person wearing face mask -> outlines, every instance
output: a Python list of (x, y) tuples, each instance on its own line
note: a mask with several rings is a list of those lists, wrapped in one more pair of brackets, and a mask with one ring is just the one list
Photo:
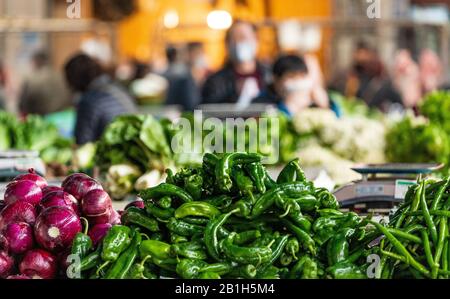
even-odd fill
[(244, 109), (250, 105), (252, 101), (261, 91), (265, 89), (270, 79), (270, 74), (269, 70), (257, 61), (258, 42), (256, 28), (250, 23), (240, 21), (236, 21), (226, 34), (226, 41), (228, 56), (227, 62), (222, 69), (208, 77), (203, 87), (202, 94), (202, 104), (232, 103), (236, 103), (238, 107)]
[(285, 114), (290, 118), (302, 110), (310, 107), (331, 108), (338, 114), (337, 107), (331, 102), (322, 100), (315, 100), (314, 93), (315, 86), (313, 78), (309, 75), (307, 64), (303, 58), (295, 55), (288, 55), (278, 58), (273, 67), (273, 77), (275, 81), (253, 101), (259, 103), (267, 102), (276, 104), (281, 112)]

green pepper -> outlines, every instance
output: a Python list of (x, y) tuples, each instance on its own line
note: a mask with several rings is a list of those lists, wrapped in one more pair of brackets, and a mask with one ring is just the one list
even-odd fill
[(169, 233), (170, 237), (170, 242), (173, 244), (175, 244), (187, 242), (189, 241), (187, 237), (183, 236), (181, 236), (173, 232), (171, 232)]
[(178, 262), (178, 260), (173, 258), (161, 259), (153, 257), (152, 260), (153, 263), (161, 269), (160, 275), (164, 277), (162, 269), (163, 270), (166, 271), (170, 273), (175, 273)]
[(165, 196), (169, 196), (172, 198), (178, 198), (184, 202), (189, 202), (193, 201), (192, 196), (187, 192), (181, 188), (175, 185), (165, 183), (161, 183), (161, 184), (155, 187), (151, 188), (141, 191), (139, 195), (144, 201), (148, 201), (152, 199), (161, 198)]
[(301, 279), (317, 279), (319, 275), (318, 273), (319, 271), (318, 267), (317, 262), (312, 259), (307, 259), (304, 264), (303, 267), (303, 272), (301, 276)]
[(174, 216), (175, 209), (171, 208), (166, 209), (162, 209), (156, 206), (156, 204), (149, 202), (146, 205), (146, 209), (147, 213), (151, 215), (157, 219), (163, 220), (167, 220), (172, 217)]
[(238, 245), (244, 245), (248, 243), (250, 243), (261, 237), (261, 232), (258, 230), (248, 230), (250, 231), (245, 231), (237, 234), (235, 240), (235, 244)]
[(164, 239), (164, 235), (160, 232), (156, 232), (150, 235), (150, 239), (153, 240), (162, 241)]
[(212, 219), (205, 229), (204, 234), (204, 241), (208, 252), (211, 257), (219, 262), (221, 259), (219, 255), (219, 246), (218, 233), (219, 229), (227, 220), (230, 216), (238, 212), (240, 210), (233, 210), (228, 213), (220, 215)]
[(342, 262), (346, 260), (349, 254), (349, 243), (348, 239), (355, 233), (355, 229), (349, 228), (344, 228), (338, 232), (335, 236), (331, 238), (327, 245), (327, 249), (328, 265), (334, 265), (338, 263)]
[(299, 182), (293, 183), (287, 183), (281, 184), (262, 195), (256, 202), (253, 207), (251, 215), (253, 219), (254, 218), (258, 217), (268, 210), (275, 202), (275, 198), (295, 198), (302, 195), (307, 191), (311, 192), (313, 188), (313, 185), (309, 183)]
[(203, 201), (209, 204), (214, 206), (220, 210), (226, 209), (227, 208), (231, 205), (233, 201), (231, 197), (227, 195), (220, 195), (218, 196), (206, 199)]
[(283, 169), (280, 173), (277, 179), (277, 183), (279, 184), (286, 183), (290, 183), (298, 181), (300, 182), (304, 182), (306, 181), (306, 177), (304, 173), (299, 164), (299, 160), (297, 157), (297, 159), (290, 161)]
[(140, 249), (140, 258), (143, 259), (147, 257), (148, 256), (161, 260), (170, 259), (171, 257), (171, 245), (164, 242), (153, 240), (145, 240), (141, 242)]
[(151, 232), (155, 232), (159, 231), (159, 228), (158, 223), (155, 219), (147, 217), (145, 212), (141, 209), (134, 207), (129, 207), (124, 213), (121, 217), (121, 220), (123, 224), (128, 225), (132, 224), (146, 229)]
[(249, 196), (253, 198), (254, 187), (253, 182), (245, 173), (241, 168), (233, 168), (232, 173), (232, 177), (236, 183), (237, 187), (239, 190), (241, 195), (245, 196)]
[(269, 263), (269, 264), (273, 264), (279, 258), (286, 246), (289, 238), (289, 235), (284, 235), (275, 239), (275, 241), (272, 245), (271, 247), (272, 253)]
[(81, 272), (95, 268), (101, 261), (101, 253), (102, 249), (101, 245), (99, 245), (96, 250), (82, 259), (81, 258), (80, 267), (80, 272)]
[(177, 264), (176, 268), (176, 272), (181, 278), (186, 279), (193, 279), (198, 278), (201, 269), (208, 265), (207, 264), (207, 263), (203, 261), (199, 260), (185, 259), (181, 259), (179, 263)]
[(324, 188), (317, 188), (315, 191), (315, 197), (319, 200), (321, 208), (324, 209), (333, 209), (337, 210), (339, 207), (339, 203), (334, 195), (326, 189)]
[(257, 269), (254, 265), (248, 264), (250, 265), (242, 265), (233, 267), (231, 271), (227, 274), (227, 277), (235, 278), (252, 279), (256, 277), (257, 273)]
[(298, 251), (299, 253), (300, 247), (298, 240), (296, 238), (290, 237), (287, 242), (285, 248), (285, 252), (289, 254), (295, 259), (297, 259), (296, 253), (297, 255)]
[(278, 279), (280, 278), (279, 273), (280, 269), (272, 265), (267, 266), (269, 267), (265, 267), (258, 270), (257, 273), (256, 278), (259, 279)]
[(285, 219), (281, 219), (282, 223), (286, 226), (287, 229), (294, 233), (298, 240), (300, 244), (301, 244), (314, 255), (316, 254), (315, 242), (308, 233), (293, 224), (289, 221)]
[(232, 233), (230, 236), (224, 239), (222, 247), (223, 252), (228, 259), (237, 263), (242, 264), (248, 264), (259, 265), (268, 262), (271, 258), (272, 254), (272, 250), (268, 247), (241, 247), (234, 244), (234, 238), (236, 237), (236, 233)]
[(212, 272), (203, 272), (199, 274), (198, 279), (221, 279), (221, 277), (218, 273)]
[(142, 240), (141, 235), (138, 229), (134, 229), (133, 236), (131, 243), (127, 249), (122, 253), (112, 266), (108, 270), (105, 275), (105, 279), (124, 279), (129, 271), (138, 255), (139, 247)]
[(129, 246), (130, 242), (130, 228), (122, 225), (115, 225), (110, 229), (106, 235), (103, 240), (103, 246), (101, 255), (102, 259), (106, 262), (112, 262), (116, 261), (120, 254)]
[(320, 202), (314, 195), (310, 194), (306, 194), (296, 199), (295, 200), (298, 205), (299, 205), (302, 211), (307, 211), (307, 212), (316, 210), (321, 204)]
[(233, 167), (237, 165), (241, 165), (253, 163), (260, 162), (261, 158), (259, 155), (255, 154), (241, 153), (237, 152), (235, 153), (228, 153), (224, 154), (222, 158), (218, 161), (215, 167), (215, 172), (217, 183), (219, 190), (226, 192), (230, 191), (233, 185), (231, 177), (231, 172)]
[(148, 262), (146, 261), (152, 257), (150, 256), (148, 256), (145, 258), (140, 262), (133, 264), (129, 271), (128, 270), (127, 277), (129, 279), (147, 279), (156, 278), (156, 275), (153, 274), (151, 277), (144, 275), (145, 269), (145, 263)]
[(279, 258), (279, 261), (282, 266), (286, 267), (290, 265), (293, 261), (293, 257), (292, 256), (285, 253), (282, 253)]
[(200, 174), (196, 174), (185, 178), (184, 187), (185, 190), (191, 195), (194, 200), (198, 200), (202, 197), (203, 178)]
[(183, 218), (183, 221), (187, 223), (192, 224), (198, 225), (205, 226), (209, 223), (210, 219), (202, 217), (201, 217), (188, 216)]
[(201, 272), (217, 273), (219, 275), (225, 275), (232, 271), (235, 266), (234, 267), (231, 263), (223, 262), (225, 263), (221, 263), (209, 264), (201, 268), (200, 271)]
[(171, 245), (170, 250), (172, 256), (181, 256), (185, 258), (192, 259), (198, 259), (203, 260), (207, 259), (207, 255), (204, 251), (204, 247), (201, 243), (197, 242), (184, 242), (186, 243), (173, 244)]
[(365, 270), (360, 267), (356, 266), (355, 264), (344, 261), (345, 262), (338, 263), (331, 267), (326, 270), (331, 274), (331, 276), (335, 279), (367, 279), (367, 275)]
[(86, 219), (82, 217), (81, 217), (85, 222), (85, 230), (86, 231), (77, 233), (72, 243), (71, 252), (72, 255), (76, 255), (81, 259), (83, 259), (93, 247), (93, 244), (91, 238), (87, 235), (88, 227), (88, 223)]
[(167, 224), (167, 228), (172, 232), (181, 236), (188, 237), (193, 236), (191, 235), (199, 234), (203, 233), (203, 232), (205, 228), (202, 226), (187, 223), (183, 221), (179, 220), (175, 218), (170, 218), (169, 222)]
[(160, 208), (164, 209), (168, 209), (170, 208), (172, 204), (172, 200), (171, 197), (167, 196), (165, 196), (160, 199), (159, 199), (157, 203)]
[(261, 163), (249, 163), (251, 164), (246, 164), (244, 167), (245, 169), (248, 173), (255, 184), (256, 190), (260, 193), (265, 193), (266, 191), (266, 187), (265, 183), (266, 175), (265, 169)]
[(211, 219), (220, 214), (220, 211), (214, 206), (208, 203), (200, 201), (194, 201), (196, 202), (192, 202), (186, 203), (182, 205), (177, 209), (176, 210), (174, 215), (176, 219), (184, 218), (190, 216), (204, 217), (209, 218)]

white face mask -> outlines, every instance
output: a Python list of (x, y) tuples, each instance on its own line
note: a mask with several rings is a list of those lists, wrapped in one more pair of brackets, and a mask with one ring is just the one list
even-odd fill
[(231, 54), (233, 59), (238, 62), (250, 62), (254, 60), (256, 56), (257, 52), (257, 47), (256, 43), (252, 42), (240, 42), (232, 46), (232, 52)]
[(305, 93), (310, 91), (312, 87), (312, 81), (308, 78), (302, 78), (300, 79), (290, 79), (285, 82), (283, 86), (283, 88), (286, 94), (298, 93), (301, 92)]

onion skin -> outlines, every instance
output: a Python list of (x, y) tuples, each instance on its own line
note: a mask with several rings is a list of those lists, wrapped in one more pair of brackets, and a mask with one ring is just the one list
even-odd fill
[(93, 190), (103, 190), (101, 184), (84, 174), (75, 174), (72, 178), (64, 182), (63, 189), (67, 192), (74, 196), (77, 200), (81, 201), (82, 198), (89, 192)]
[(33, 231), (32, 227), (28, 224), (23, 222), (17, 223), (11, 223), (6, 226), (4, 233), (5, 236), (8, 241), (9, 247), (10, 252), (14, 254), (22, 254), (32, 249), (34, 244), (33, 235)]
[(15, 181), (9, 184), (8, 185), (5, 192), (4, 199), (6, 204), (11, 204), (17, 201), (27, 202), (35, 206), (41, 201), (42, 197), (42, 191), (40, 187), (34, 182), (29, 180), (18, 180), (20, 181)]
[(136, 200), (126, 205), (125, 209), (123, 210), (126, 210), (131, 207), (135, 207), (140, 209), (144, 209), (145, 207), (144, 201), (140, 199), (141, 200)]
[(81, 232), (82, 228), (81, 221), (72, 209), (65, 207), (51, 207), (44, 210), (38, 217), (34, 229), (35, 236), (37, 243), (46, 249), (52, 252), (60, 252), (70, 247), (74, 238), (78, 232)]
[(28, 180), (35, 182), (38, 187), (42, 189), (48, 186), (48, 182), (42, 177), (40, 176), (35, 173), (34, 169), (30, 169), (29, 172), (30, 173), (22, 174), (14, 178), (13, 181), (17, 181)]
[(14, 265), (14, 260), (11, 256), (10, 257), (6, 251), (0, 251), (0, 278), (4, 278), (8, 277), (9, 274)]
[(50, 207), (59, 206), (63, 207), (67, 207), (71, 209), (79, 215), (79, 209), (77, 200), (73, 196), (68, 193), (61, 190), (59, 191), (54, 191), (49, 193), (43, 198), (38, 206), (38, 211), (40, 211), (41, 212)]
[(83, 173), (76, 173), (64, 178), (66, 179), (62, 182), (61, 187), (64, 189), (67, 185), (71, 183), (72, 179), (73, 180), (90, 179), (91, 178), (87, 175)]
[(40, 249), (35, 249), (27, 252), (19, 266), (21, 274), (25, 275), (31, 278), (51, 279), (55, 278), (57, 271), (57, 259), (50, 253), (44, 250)]
[(121, 223), (121, 216), (116, 210), (112, 209), (111, 208), (111, 213), (109, 221), (110, 224), (115, 225), (120, 225)]
[(34, 226), (36, 219), (36, 212), (34, 206), (29, 203), (17, 201), (17, 202), (8, 205), (1, 211), (0, 216), (0, 231), (2, 231), (8, 224), (16, 222), (24, 222)]
[(109, 230), (112, 226), (110, 223), (105, 223), (103, 224), (99, 224), (95, 225), (89, 230), (88, 234), (92, 241), (94, 246), (96, 246), (101, 242), (108, 232)]
[(99, 215), (90, 216), (86, 216), (86, 217), (88, 220), (90, 225), (93, 226), (99, 224), (103, 224), (110, 223), (112, 209), (109, 209), (107, 212)]
[(84, 215), (89, 217), (104, 214), (112, 208), (112, 201), (108, 194), (103, 190), (92, 190), (84, 196), (81, 203), (83, 216)]
[(43, 188), (42, 189), (43, 197), (47, 196), (50, 193), (57, 191), (63, 191), (63, 188), (55, 186), (47, 186)]

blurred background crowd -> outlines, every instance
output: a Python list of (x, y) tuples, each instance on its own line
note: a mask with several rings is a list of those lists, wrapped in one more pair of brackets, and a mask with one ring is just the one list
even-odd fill
[[(58, 0), (0, 0), (0, 108), (23, 117), (31, 113), (57, 119), (79, 145), (98, 140), (108, 124), (118, 115), (140, 112), (158, 113), (162, 107), (177, 107), (182, 111), (189, 111), (212, 104), (234, 104), (237, 109), (244, 110), (255, 104), (270, 104), (289, 117), (309, 107), (329, 108), (339, 117), (342, 110), (330, 92), (339, 92), (349, 101), (361, 101), (385, 113), (417, 108), (426, 93), (449, 88), (449, 60), (450, 50), (449, 1), (427, 1), (407, 0), (370, 2), (355, 0), (183, 0), (160, 1), (156, 0), (123, 1), (81, 0), (79, 8)], [(69, 19), (67, 12), (80, 8), (81, 19)], [(380, 19), (371, 19), (368, 13), (372, 10), (380, 13)]]

